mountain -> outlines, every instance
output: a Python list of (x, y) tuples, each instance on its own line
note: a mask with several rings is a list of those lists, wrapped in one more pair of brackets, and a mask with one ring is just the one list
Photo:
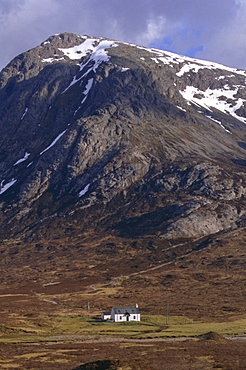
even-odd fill
[[(245, 266), (244, 240), (246, 213), (246, 171), (246, 102), (245, 71), (162, 51), (107, 39), (64, 33), (49, 38), (40, 45), (14, 58), (0, 73), (0, 203), (2, 268), (6, 270), (1, 281), (43, 279), (44, 271), (72, 279), (76, 277), (90, 278), (90, 282), (111, 279), (121, 274), (125, 275), (182, 261), (183, 267), (190, 263), (197, 267), (200, 252), (206, 251), (203, 263), (214, 268), (229, 266), (241, 274)], [(219, 245), (221, 254), (215, 255)]]

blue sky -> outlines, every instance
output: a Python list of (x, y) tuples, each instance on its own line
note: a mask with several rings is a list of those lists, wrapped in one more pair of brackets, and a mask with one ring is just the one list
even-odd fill
[(31, 48), (36, 46), (53, 34), (64, 32), (70, 32), (108, 38), (135, 43), (146, 46), (150, 46), (194, 57), (218, 62), (233, 67), (246, 69), (246, 0), (106, 0), (0, 0), (0, 69), (6, 65), (16, 55)]

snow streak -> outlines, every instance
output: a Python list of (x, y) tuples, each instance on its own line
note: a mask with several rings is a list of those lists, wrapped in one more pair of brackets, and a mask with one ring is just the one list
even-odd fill
[(0, 195), (2, 194), (7, 190), (13, 185), (14, 185), (14, 183), (18, 180), (12, 179), (10, 182), (4, 185), (3, 185), (5, 181), (5, 180), (2, 181), (0, 185)]
[(30, 156), (30, 155), (31, 154), (26, 152), (23, 158), (19, 159), (14, 165), (15, 166), (24, 161)]
[(91, 184), (87, 184), (83, 189), (83, 190), (80, 191), (79, 196), (80, 197), (87, 193), (89, 189), (90, 185)]
[(64, 134), (67, 130), (67, 129), (65, 130), (60, 134), (56, 137), (57, 138), (53, 140), (53, 141), (47, 148), (43, 150), (40, 154), (41, 155), (44, 153), (56, 144), (56, 143)]

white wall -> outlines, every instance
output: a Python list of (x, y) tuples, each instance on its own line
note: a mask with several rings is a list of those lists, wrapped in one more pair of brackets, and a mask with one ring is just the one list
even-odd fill
[(101, 319), (104, 320), (110, 320), (111, 318), (111, 314), (106, 314), (106, 315), (102, 313), (101, 315)]
[[(114, 317), (111, 318), (114, 319), (115, 322), (123, 322), (127, 321), (127, 316), (126, 316), (123, 314), (115, 314)], [(140, 321), (140, 314), (131, 314), (129, 317), (129, 321)]]

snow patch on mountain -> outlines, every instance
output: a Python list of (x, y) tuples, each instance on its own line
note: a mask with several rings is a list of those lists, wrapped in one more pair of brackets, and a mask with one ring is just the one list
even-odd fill
[(44, 153), (56, 144), (56, 143), (64, 134), (67, 130), (67, 129), (65, 130), (55, 138), (49, 146), (40, 153), (41, 156), (43, 153)]
[(31, 154), (26, 152), (23, 158), (19, 159), (14, 165), (15, 166), (22, 162), (24, 162), (27, 158), (28, 160), (28, 158), (30, 155)]
[[(179, 77), (180, 77), (184, 75), (186, 73), (188, 73), (192, 71), (192, 72), (197, 73), (200, 69), (205, 68), (207, 68), (207, 66), (191, 63), (189, 64), (185, 64), (178, 73), (175, 74)], [(213, 66), (209, 67), (212, 68), (212, 67)]]
[[(226, 71), (233, 72), (234, 74), (238, 74), (246, 76), (246, 72), (232, 68), (216, 63), (212, 63), (208, 61), (205, 61), (194, 59), (190, 61), (188, 57), (184, 57), (184, 61), (182, 62), (186, 62), (186, 64), (182, 66), (182, 67), (179, 72), (175, 73), (178, 77), (182, 77), (184, 74), (192, 72), (196, 73), (201, 69), (207, 68), (210, 69), (215, 70), (213, 69), (218, 69)], [(234, 75), (229, 76), (234, 78)], [(221, 76), (222, 79), (226, 76)]]
[(127, 67), (123, 68), (122, 67), (121, 72), (125, 72), (129, 70), (131, 68), (125, 68)]
[(177, 108), (185, 112), (186, 112), (186, 109), (183, 108), (179, 106), (177, 106)]
[(87, 84), (83, 93), (85, 95), (87, 95), (89, 92), (93, 84), (93, 78), (92, 78), (88, 80)]
[(86, 56), (89, 52), (93, 52), (95, 48), (95, 46), (98, 41), (98, 39), (87, 39), (79, 45), (74, 46), (69, 48), (60, 48), (59, 51), (60, 49), (63, 53), (64, 54), (72, 60), (79, 60), (84, 56)]
[(26, 108), (21, 118), (21, 120), (23, 120), (28, 111), (28, 108)]
[(6, 191), (17, 181), (16, 179), (12, 179), (11, 181), (4, 185), (3, 185), (5, 181), (5, 180), (2, 181), (0, 185), (0, 195), (4, 193)]
[(231, 132), (227, 129), (225, 127), (219, 120), (217, 120), (210, 116), (206, 115), (205, 116), (216, 123), (218, 123), (221, 127), (222, 128), (227, 132), (231, 134)]
[(83, 79), (92, 71), (95, 73), (99, 65), (103, 62), (109, 62), (110, 58), (107, 53), (107, 49), (111, 47), (115, 47), (118, 45), (113, 42), (108, 40), (102, 40), (93, 38), (95, 39), (87, 39), (81, 44), (70, 48), (64, 49), (59, 49), (67, 56), (72, 60), (80, 59), (85, 56), (90, 54), (89, 59), (84, 63), (82, 62), (79, 64), (80, 68), (79, 72), (81, 72), (84, 68), (90, 64), (93, 66), (87, 70), (82, 76), (78, 77), (78, 75), (74, 76), (72, 81), (69, 85), (63, 92), (67, 91), (69, 88), (79, 81)]
[[(131, 46), (136, 47), (141, 50), (145, 50), (155, 56), (151, 58), (155, 63), (161, 62), (167, 65), (173, 65), (171, 66), (182, 64), (181, 69), (175, 74), (179, 77), (182, 77), (185, 73), (189, 73), (192, 71), (196, 72), (202, 68), (214, 69), (218, 69), (226, 71), (230, 71), (231, 73), (236, 74), (242, 75), (246, 77), (246, 71), (233, 68), (217, 63), (198, 59), (190, 57), (184, 56), (170, 52), (157, 49), (153, 48), (149, 48), (141, 46), (138, 46), (134, 44), (124, 42), (124, 44)], [(142, 59), (144, 58), (139, 58)]]
[[(212, 112), (212, 107), (226, 114), (228, 114), (241, 121), (242, 122), (246, 123), (246, 118), (240, 116), (236, 114), (236, 111), (243, 106), (246, 101), (241, 98), (236, 98), (235, 96), (238, 91), (238, 87), (235, 87), (235, 90), (231, 90), (228, 85), (225, 85), (223, 89), (214, 89), (208, 88), (207, 90), (203, 91), (193, 86), (188, 86), (182, 91), (179, 92), (187, 102), (192, 103), (196, 105)], [(234, 104), (231, 102), (234, 101)]]
[(54, 57), (52, 58), (51, 56), (50, 58), (46, 58), (42, 59), (42, 62), (45, 63), (51, 63), (55, 61), (56, 62), (62, 60), (64, 60), (64, 57), (56, 58), (58, 57)]
[(91, 57), (95, 62), (100, 64), (101, 62), (110, 60), (106, 50), (107, 49), (111, 47), (118, 46), (113, 41), (107, 40), (102, 40), (94, 38), (91, 39), (87, 39), (82, 43), (79, 45), (69, 48), (63, 49), (65, 48), (61, 48), (58, 50), (60, 50), (68, 57), (72, 60), (79, 60), (83, 57), (91, 53)]
[(87, 184), (83, 189), (83, 190), (80, 191), (79, 196), (80, 197), (87, 193), (89, 189), (90, 185), (91, 184)]
[(83, 93), (85, 96), (82, 101), (81, 104), (83, 104), (87, 97), (89, 92), (92, 87), (94, 79), (93, 78), (88, 80), (87, 84)]

